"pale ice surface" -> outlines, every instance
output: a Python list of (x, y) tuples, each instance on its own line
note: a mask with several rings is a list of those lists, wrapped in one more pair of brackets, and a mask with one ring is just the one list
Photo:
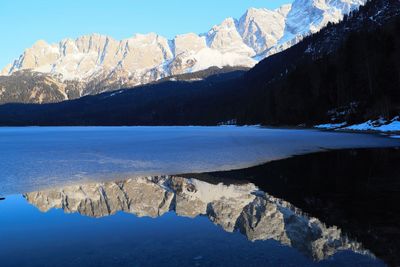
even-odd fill
[(387, 147), (400, 146), (400, 140), (377, 135), (327, 132), (315, 130), (301, 130), (271, 129), (256, 127), (239, 127), (229, 126), (227, 127), (40, 127), (18, 128), (0, 128), (0, 195), (29, 192), (52, 187), (70, 185), (76, 183), (113, 180), (139, 176), (164, 175), (236, 169), (248, 167), (296, 155), (321, 151), (329, 149)]

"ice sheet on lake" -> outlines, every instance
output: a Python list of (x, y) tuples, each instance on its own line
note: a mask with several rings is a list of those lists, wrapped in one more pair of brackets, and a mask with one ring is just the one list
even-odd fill
[(322, 151), (328, 149), (400, 146), (400, 140), (373, 135), (327, 132), (307, 130), (268, 129), (257, 127), (86, 127), (59, 127), (57, 128), (0, 128), (0, 195), (28, 192), (55, 186), (69, 185), (77, 182), (102, 181), (139, 176), (161, 175), (234, 169), (247, 167), (300, 154)]

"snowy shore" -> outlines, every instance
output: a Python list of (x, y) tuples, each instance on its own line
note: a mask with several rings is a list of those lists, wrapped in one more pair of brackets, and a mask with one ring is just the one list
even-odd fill
[(390, 137), (395, 138), (400, 138), (400, 116), (397, 116), (390, 120), (387, 120), (383, 118), (380, 118), (376, 120), (370, 120), (363, 123), (357, 124), (348, 124), (347, 122), (337, 123), (332, 123), (316, 125), (315, 124), (314, 128), (324, 130), (345, 131), (364, 132), (368, 132), (381, 133), (386, 135), (390, 135)]

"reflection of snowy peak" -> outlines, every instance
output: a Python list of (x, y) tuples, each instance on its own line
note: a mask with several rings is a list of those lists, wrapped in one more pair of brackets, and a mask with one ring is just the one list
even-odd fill
[(54, 208), (61, 208), (68, 213), (78, 212), (83, 215), (94, 217), (108, 216), (122, 211), (140, 216), (158, 217), (170, 211), (174, 211), (179, 216), (193, 217), (204, 215), (228, 232), (239, 231), (252, 241), (274, 239), (285, 245), (293, 247), (316, 260), (323, 260), (333, 255), (340, 250), (351, 250), (358, 253), (368, 254), (367, 250), (362, 250), (361, 244), (350, 240), (335, 227), (327, 227), (317, 219), (307, 217), (289, 203), (259, 191), (253, 184), (230, 185), (216, 184), (210, 184), (199, 180), (176, 177), (150, 177), (133, 179), (122, 182), (111, 182), (100, 184), (90, 184), (79, 186), (69, 186), (64, 188), (31, 193), (24, 195), (27, 200), (44, 212)]
[(75, 40), (65, 39), (56, 44), (49, 44), (44, 41), (38, 41), (11, 64), (4, 68), (0, 75), (10, 75), (21, 70), (29, 70), (58, 76), (61, 81), (79, 81), (85, 89), (81, 90), (75, 95), (79, 96), (148, 83), (167, 76), (194, 72), (213, 67), (236, 66), (251, 67), (263, 58), (287, 48), (299, 41), (303, 36), (317, 31), (326, 25), (329, 21), (336, 22), (342, 19), (343, 15), (363, 4), (367, 0), (295, 0), (292, 5), (285, 5), (278, 9), (274, 10), (250, 8), (239, 20), (228, 18), (205, 34), (199, 35), (192, 33), (177, 36), (172, 41), (153, 33), (143, 35), (139, 34), (127, 39), (118, 41), (110, 37), (96, 34), (79, 37)]

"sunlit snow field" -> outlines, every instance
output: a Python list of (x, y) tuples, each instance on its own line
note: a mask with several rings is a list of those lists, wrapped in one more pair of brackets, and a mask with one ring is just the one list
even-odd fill
[(149, 175), (162, 175), (236, 169), (248, 167), (274, 160), (281, 159), (295, 155), (321, 151), (329, 149), (387, 147), (400, 146), (400, 140), (375, 135), (326, 132), (314, 130), (300, 130), (270, 129), (258, 127), (232, 127), (62, 127), (0, 128), (0, 195), (28, 192), (55, 186), (67, 185), (78, 182), (84, 182)]

